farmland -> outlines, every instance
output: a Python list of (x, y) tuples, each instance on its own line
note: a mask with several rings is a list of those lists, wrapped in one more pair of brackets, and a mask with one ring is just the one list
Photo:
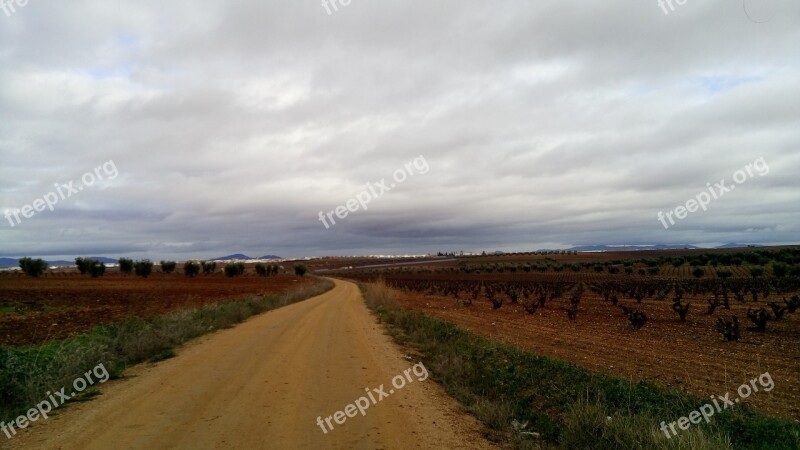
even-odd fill
[(313, 283), (313, 279), (287, 275), (260, 277), (251, 274), (234, 278), (228, 278), (219, 273), (191, 278), (178, 274), (154, 273), (147, 278), (113, 272), (98, 278), (91, 278), (73, 271), (59, 271), (46, 274), (39, 278), (31, 278), (19, 273), (8, 272), (0, 273), (0, 347), (37, 344), (56, 339), (61, 339), (82, 333), (97, 325), (136, 319), (144, 319), (176, 311), (198, 307), (209, 304), (236, 300), (246, 296), (269, 296), (294, 287)]
[[(683, 264), (631, 262), (632, 274), (608, 272), (610, 255), (579, 255), (551, 263), (547, 270), (539, 271), (534, 260), (530, 262), (531, 270), (520, 269), (520, 264), (528, 264), (523, 257), (511, 262), (495, 257), (465, 259), (451, 267), (349, 272), (340, 275), (365, 282), (381, 278), (396, 291), (396, 299), (403, 308), (456, 324), (465, 329), (535, 353), (571, 362), (595, 371), (617, 375), (633, 380), (650, 380), (704, 398), (734, 390), (743, 382), (768, 370), (776, 380), (775, 392), (748, 398), (748, 403), (761, 412), (800, 421), (800, 373), (797, 369), (800, 358), (800, 311), (797, 307), (800, 278), (772, 275), (774, 261), (762, 261), (766, 275), (749, 276), (755, 265), (708, 266), (690, 265), (691, 255), (682, 254)], [(578, 258), (585, 265), (576, 270), (553, 270), (554, 264), (574, 264)], [(730, 333), (734, 315), (738, 324), (735, 336)], [(632, 313), (641, 313), (645, 322), (637, 323)], [(703, 271), (702, 276), (691, 275), (696, 267)], [(659, 268), (656, 275), (647, 270), (653, 267)], [(727, 325), (728, 337), (722, 335)], [(668, 256), (682, 255), (673, 251)]]

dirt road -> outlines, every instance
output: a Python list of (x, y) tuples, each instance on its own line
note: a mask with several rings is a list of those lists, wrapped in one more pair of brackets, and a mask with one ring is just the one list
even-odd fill
[(336, 287), (328, 293), (254, 318), (237, 327), (210, 335), (183, 348), (175, 359), (131, 370), (132, 377), (103, 385), (103, 396), (86, 403), (72, 405), (60, 414), (25, 430), (12, 440), (0, 444), (23, 449), (130, 449), (190, 448), (195, 449), (310, 449), (493, 448), (480, 437), (476, 420), (459, 412), (456, 404), (430, 379), (422, 381), (411, 371), (412, 382), (353, 417), (346, 417), (343, 425), (331, 420), (334, 430), (324, 433), (316, 417), (328, 418), (366, 394), (365, 388), (375, 389), (384, 384), (386, 394), (393, 390), (392, 379), (415, 364), (404, 359), (399, 348), (388, 339), (365, 307), (356, 285), (336, 280)]

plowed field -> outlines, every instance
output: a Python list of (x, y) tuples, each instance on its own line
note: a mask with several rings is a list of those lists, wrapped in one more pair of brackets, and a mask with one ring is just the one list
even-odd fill
[(650, 319), (642, 329), (635, 332), (619, 308), (603, 301), (601, 297), (587, 292), (581, 301), (576, 320), (570, 320), (561, 308), (569, 306), (567, 298), (551, 300), (533, 315), (527, 314), (521, 305), (506, 303), (498, 310), (493, 310), (489, 301), (481, 300), (470, 306), (458, 306), (452, 297), (430, 296), (398, 291), (397, 298), (402, 306), (447, 321), (474, 332), (536, 353), (571, 362), (595, 370), (609, 372), (635, 380), (645, 379), (681, 389), (704, 398), (735, 391), (741, 384), (769, 370), (776, 386), (770, 393), (760, 392), (749, 397), (747, 403), (766, 413), (800, 421), (800, 311), (782, 320), (769, 322), (766, 332), (759, 333), (743, 329), (740, 342), (726, 342), (714, 328), (714, 317), (737, 315), (745, 328), (751, 325), (746, 318), (747, 306), (765, 307), (767, 302), (738, 304), (732, 301), (731, 310), (718, 309), (713, 316), (706, 315), (706, 298), (684, 297), (692, 305), (686, 322), (680, 322), (676, 313), (671, 310), (669, 301), (646, 300), (638, 306), (633, 299), (621, 299), (620, 304), (643, 310)]
[(189, 278), (181, 274), (153, 273), (148, 279), (115, 273), (94, 279), (74, 273), (55, 273), (36, 279), (16, 273), (0, 273), (0, 346), (15, 346), (39, 343), (67, 337), (84, 332), (96, 325), (117, 322), (135, 318), (146, 318), (174, 311), (225, 301), (236, 300), (249, 295), (267, 296), (307, 283), (312, 283), (314, 279), (283, 275), (270, 277), (247, 276), (228, 278), (218, 274)]

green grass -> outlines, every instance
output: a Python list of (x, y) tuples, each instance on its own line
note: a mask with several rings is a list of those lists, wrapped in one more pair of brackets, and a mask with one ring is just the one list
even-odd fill
[[(800, 426), (789, 421), (758, 414), (742, 404), (713, 416), (710, 424), (696, 425), (668, 440), (658, 428), (661, 421), (672, 422), (705, 404), (707, 400), (649, 382), (634, 382), (615, 376), (597, 373), (563, 361), (540, 356), (475, 335), (452, 324), (399, 308), (392, 303), (390, 290), (380, 283), (362, 287), (368, 304), (400, 344), (416, 348), (434, 378), (471, 413), (487, 425), (489, 438), (512, 448), (623, 449), (795, 449), (800, 448)], [(528, 424), (524, 431), (539, 433), (537, 438), (514, 431), (512, 424), (514, 420)]]
[(56, 307), (31, 303), (27, 304), (23, 303), (8, 303), (6, 304), (0, 305), (0, 314), (5, 313), (13, 313), (24, 314), (30, 312), (55, 312), (64, 310), (67, 308), (61, 307)]
[(334, 283), (320, 278), (319, 282), (269, 297), (252, 297), (230, 302), (207, 305), (197, 309), (185, 310), (145, 320), (138, 320), (96, 327), (85, 334), (66, 340), (49, 342), (38, 346), (10, 348), (0, 348), (0, 420), (6, 421), (23, 413), (45, 398), (46, 391), (58, 391), (62, 387), (69, 386), (86, 371), (102, 363), (108, 370), (112, 378), (118, 378), (127, 367), (146, 361), (160, 361), (174, 356), (174, 349), (193, 338), (221, 329), (230, 327), (254, 315), (313, 297), (331, 289)]

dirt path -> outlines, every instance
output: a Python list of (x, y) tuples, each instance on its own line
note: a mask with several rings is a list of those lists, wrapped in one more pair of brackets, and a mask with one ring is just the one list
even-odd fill
[(365, 394), (365, 388), (377, 388), (383, 384), (387, 395), (393, 388), (392, 379), (416, 363), (404, 360), (399, 348), (386, 337), (364, 305), (356, 285), (336, 280), (336, 287), (324, 295), (253, 318), (238, 327), (213, 334), (182, 349), (176, 358), (148, 367), (138, 367), (131, 372), (134, 377), (104, 385), (102, 396), (88, 403), (74, 405), (45, 422), (40, 422), (1, 446), (11, 444), (11, 448), (116, 449), (190, 448), (197, 449), (247, 448), (252, 449), (295, 449), (492, 448), (478, 433), (479, 426), (473, 418), (460, 413), (456, 404), (430, 379), (421, 382), (415, 372), (410, 372), (412, 382), (355, 416), (325, 433), (316, 422), (318, 415), (325, 419)]

